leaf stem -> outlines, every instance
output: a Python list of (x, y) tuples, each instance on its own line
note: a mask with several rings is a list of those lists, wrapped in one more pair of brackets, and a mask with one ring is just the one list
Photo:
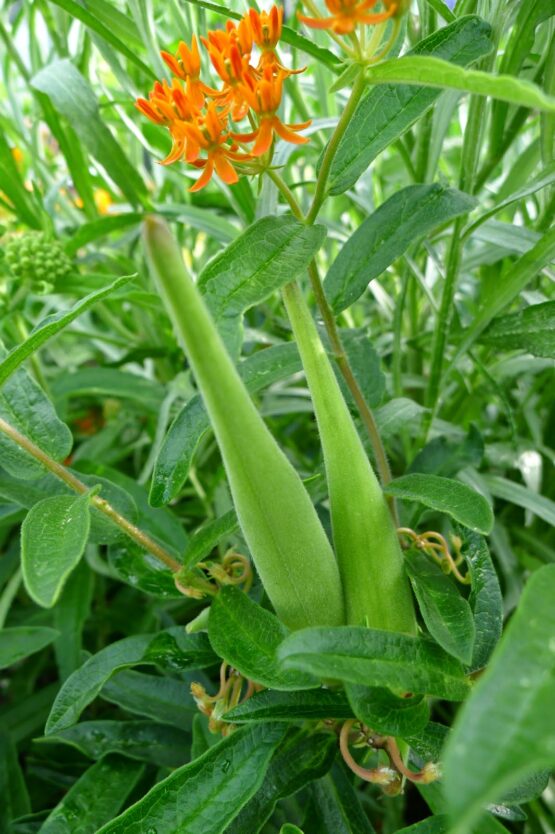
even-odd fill
[[(90, 498), (92, 505), (106, 516), (141, 547), (162, 562), (174, 572), (178, 572), (182, 566), (160, 545), (146, 533), (140, 529), (122, 515), (106, 500), (96, 495)], [(0, 431), (38, 461), (50, 472), (79, 494), (83, 494), (89, 491), (90, 487), (85, 484), (63, 465), (54, 460), (28, 438), (22, 434), (14, 427), (0, 417)]]

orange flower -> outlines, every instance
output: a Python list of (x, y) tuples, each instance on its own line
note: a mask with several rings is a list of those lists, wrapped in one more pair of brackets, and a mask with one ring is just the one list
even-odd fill
[[(226, 114), (219, 113), (215, 103), (211, 102), (207, 108), (205, 114), (192, 123), (183, 123), (182, 128), (187, 144), (186, 160), (197, 167), (204, 168), (202, 175), (188, 191), (194, 192), (198, 191), (207, 185), (215, 171), (226, 184), (235, 184), (238, 180), (238, 174), (230, 161), (240, 162), (250, 159), (250, 155), (238, 152), (236, 143), (231, 143)], [(201, 158), (201, 152), (206, 152), (206, 159)]]
[(282, 72), (286, 75), (296, 74), (304, 71), (305, 68), (297, 70), (289, 70), (280, 63), (275, 50), (281, 37), (283, 20), (283, 8), (274, 5), (269, 13), (265, 12), (260, 13), (251, 8), (248, 14), (248, 21), (254, 42), (261, 52), (258, 69), (263, 70), (266, 66), (270, 66), (274, 72)]
[(386, 11), (375, 14), (368, 14), (369, 10), (375, 6), (378, 0), (324, 0), (331, 17), (324, 18), (311, 18), (299, 14), (299, 19), (308, 26), (318, 29), (329, 29), (340, 35), (352, 33), (358, 24), (375, 24), (385, 21), (396, 14), (399, 4), (398, 0), (384, 0)]
[(248, 107), (242, 92), (241, 84), (245, 76), (250, 74), (254, 71), (250, 64), (250, 58), (253, 44), (252, 35), (246, 21), (242, 20), (238, 28), (229, 20), (225, 31), (210, 31), (207, 38), (202, 38), (202, 42), (206, 46), (212, 63), (217, 73), (224, 83), (223, 91), (212, 93), (221, 107), (231, 107), (233, 121), (239, 121), (247, 115)]
[(301, 124), (285, 125), (276, 114), (281, 101), (284, 73), (280, 72), (274, 76), (271, 66), (266, 66), (260, 79), (245, 78), (243, 86), (245, 97), (254, 113), (258, 116), (259, 122), (257, 129), (251, 133), (246, 135), (232, 134), (234, 138), (246, 142), (256, 141), (251, 153), (253, 157), (261, 156), (269, 150), (275, 134), (286, 141), (296, 144), (303, 144), (310, 141), (306, 138), (299, 136), (297, 132), (306, 128), (311, 124), (311, 120)]
[(213, 91), (200, 81), (201, 63), (197, 39), (193, 35), (190, 49), (182, 40), (179, 44), (177, 57), (165, 51), (159, 53), (172, 73), (177, 77), (185, 81), (187, 94), (197, 109), (202, 109), (206, 95), (210, 95)]

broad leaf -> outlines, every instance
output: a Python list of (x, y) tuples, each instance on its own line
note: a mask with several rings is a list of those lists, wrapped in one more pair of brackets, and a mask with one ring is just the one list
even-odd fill
[(0, 629), (0, 669), (7, 668), (44, 648), (52, 643), (58, 636), (58, 632), (51, 628), (35, 626), (16, 626)]
[(325, 292), (334, 311), (338, 313), (353, 304), (364, 292), (370, 281), (379, 276), (399, 257), (406, 251), (410, 244), (456, 216), (470, 212), (476, 205), (475, 199), (457, 190), (435, 184), (409, 186), (397, 192), (368, 217), (343, 246), (325, 278)]
[(108, 554), (108, 562), (121, 580), (147, 594), (163, 599), (182, 599), (184, 595), (176, 588), (173, 572), (166, 566), (131, 540), (127, 539), (109, 547)]
[(180, 768), (152, 788), (146, 796), (113, 821), (101, 829), (101, 834), (139, 834), (150, 829), (160, 834), (221, 834), (258, 789), (262, 782), (271, 757), (284, 735), (283, 725), (253, 725), (239, 730), (213, 747), (198, 759)]
[(223, 716), (223, 720), (236, 723), (279, 721), (286, 721), (295, 723), (301, 720), (348, 719), (353, 717), (353, 712), (345, 695), (342, 690), (313, 689), (306, 691), (294, 691), (290, 692), (267, 690), (256, 693), (243, 703), (229, 711)]
[(244, 311), (263, 301), (275, 290), (294, 279), (305, 270), (321, 246), (325, 237), (325, 228), (320, 226), (307, 226), (291, 216), (277, 217), (269, 216), (261, 219), (250, 227), (207, 265), (199, 276), (199, 287), (202, 292), (215, 321), (226, 343), (234, 353), (239, 350), (241, 321)]
[(469, 603), (458, 590), (453, 580), (444, 573), (438, 565), (427, 556), (415, 548), (411, 548), (407, 554), (405, 565), (424, 621), (431, 635), (444, 649), (467, 665), (471, 665), (475, 636), (475, 628), (472, 610)]
[(462, 700), (468, 693), (470, 685), (459, 662), (446, 653), (438, 646), (430, 641), (403, 634), (359, 627), (311, 628), (300, 630), (287, 637), (278, 649), (278, 655), (285, 669), (295, 669), (326, 679), (337, 679), (365, 686), (385, 686), (397, 693), (427, 694), (450, 700)]
[(311, 782), (325, 775), (329, 770), (336, 755), (337, 741), (333, 735), (320, 733), (310, 735), (301, 730), (294, 730), (285, 740), (271, 760), (266, 777), (261, 787), (226, 830), (227, 834), (258, 834), (271, 815), (277, 802), (297, 792)]
[(316, 687), (317, 683), (308, 675), (292, 670), (284, 671), (278, 662), (276, 654), (278, 647), (287, 635), (288, 631), (275, 615), (255, 603), (243, 592), (232, 586), (224, 586), (213, 600), (210, 610), (208, 630), (210, 641), (216, 653), (247, 678), (271, 688), (281, 690), (292, 690)]
[(416, 472), (426, 474), (433, 474), (445, 477), (453, 477), (468, 466), (478, 468), (484, 456), (484, 441), (476, 426), (472, 424), (465, 438), (451, 438), (445, 435), (440, 435), (434, 438), (416, 455), (409, 468), (410, 473)]
[(40, 829), (41, 834), (94, 834), (105, 823), (118, 813), (135, 787), (143, 773), (144, 765), (118, 756), (109, 756), (91, 766), (71, 787), (64, 797), (48, 816)]
[[(398, 85), (384, 84), (370, 90), (359, 105), (341, 141), (330, 172), (330, 191), (334, 194), (341, 193), (351, 187), (381, 151), (394, 141), (431, 107), (441, 94), (440, 90), (419, 86), (415, 84)], [(490, 26), (478, 17), (468, 16), (460, 19), (434, 33), (416, 45), (409, 55), (430, 55), (461, 66), (467, 66), (491, 51)]]
[(540, 357), (555, 358), (555, 300), (539, 304), (535, 304), (526, 308), (520, 312), (494, 319), (490, 326), (486, 329), (480, 338), (481, 342), (505, 350), (522, 350)]
[(469, 529), (486, 534), (491, 532), (494, 520), (492, 510), (487, 500), (479, 493), (459, 481), (428, 474), (412, 473), (396, 479), (389, 483), (385, 490), (387, 494), (399, 499), (417, 502), (433, 510), (447, 514)]
[(158, 664), (172, 668), (187, 669), (196, 669), (211, 665), (217, 660), (210, 649), (206, 635), (201, 634), (187, 635), (182, 627), (175, 627), (157, 635), (136, 635), (113, 643), (91, 657), (67, 679), (57, 696), (48, 719), (45, 732), (50, 735), (73, 725), (83, 710), (98, 694), (110, 677), (118, 671), (137, 665), (151, 665)]
[[(201, 398), (197, 395), (192, 398), (177, 416), (171, 426), (160, 450), (155, 466), (149, 500), (153, 506), (161, 506), (168, 503), (175, 498), (181, 489), (188, 475), (194, 453), (203, 435), (211, 426)], [(255, 393), (270, 385), (295, 373), (301, 369), (301, 364), (297, 349), (293, 343), (271, 347), (258, 352), (239, 364), (239, 372), (249, 391)], [(186, 561), (192, 564), (192, 559)]]
[(118, 753), (131, 759), (149, 762), (158, 766), (174, 768), (182, 765), (189, 759), (190, 743), (189, 734), (171, 725), (150, 721), (102, 720), (104, 721), (87, 721), (35, 741), (42, 744), (65, 744), (70, 745), (91, 759), (99, 759), (110, 753)]
[[(538, 570), (527, 583), (518, 607), (483, 677), (479, 680), (474, 692), (459, 714), (445, 752), (445, 792), (453, 819), (453, 832), (466, 832), (488, 802), (499, 800), (502, 795), (536, 770), (555, 766), (555, 715), (552, 708), (555, 696), (555, 566), (549, 565)], [(474, 765), (470, 768), (463, 764), (471, 754)]]
[(43, 344), (56, 335), (83, 313), (97, 303), (110, 295), (131, 281), (136, 275), (121, 277), (99, 290), (92, 292), (68, 310), (49, 316), (43, 320), (35, 327), (26, 340), (8, 352), (0, 362), (0, 386), (4, 383), (7, 379), (26, 359), (39, 349)]
[(65, 59), (54, 62), (40, 70), (32, 79), (32, 86), (49, 97), (56, 110), (68, 120), (84, 145), (95, 159), (102, 165), (130, 202), (135, 205), (142, 203), (146, 196), (146, 187), (135, 165), (131, 163), (101, 117), (96, 97), (89, 83), (69, 60)]
[(428, 723), (430, 715), (429, 707), (425, 698), (418, 696), (399, 698), (387, 689), (378, 687), (346, 684), (346, 690), (353, 712), (357, 718), (377, 732), (398, 737), (403, 737), (419, 731)]
[(46, 499), (34, 505), (28, 514), (21, 528), (21, 555), (23, 576), (27, 592), (38, 605), (48, 608), (56, 604), (66, 581), (79, 562), (86, 546), (90, 530), (89, 493), (76, 497), (61, 495)]

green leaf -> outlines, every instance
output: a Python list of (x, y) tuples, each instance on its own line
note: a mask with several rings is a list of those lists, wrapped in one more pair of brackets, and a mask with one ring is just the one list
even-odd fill
[(198, 710), (191, 695), (184, 690), (183, 681), (171, 678), (156, 676), (134, 671), (119, 671), (105, 683), (100, 692), (101, 698), (117, 705), (128, 712), (166, 723), (185, 730), (190, 730), (193, 716)]
[(62, 495), (48, 498), (36, 504), (29, 512), (21, 528), (21, 559), (24, 583), (27, 591), (33, 600), (42, 607), (49, 608), (55, 605), (69, 576), (79, 562), (86, 546), (90, 530), (89, 493), (76, 497)]
[(356, 792), (344, 768), (336, 763), (328, 775), (314, 784), (311, 789), (313, 797), (307, 817), (307, 822), (315, 826), (309, 830), (315, 834), (365, 834), (375, 834), (375, 830), (369, 821), (360, 803)]
[(323, 689), (314, 689), (306, 691), (293, 691), (289, 692), (266, 690), (256, 693), (246, 701), (224, 714), (223, 720), (235, 723), (278, 721), (296, 722), (304, 720), (345, 719), (353, 718), (353, 712), (343, 691), (338, 691)]
[[(0, 390), (0, 417), (57, 461), (63, 460), (69, 455), (73, 442), (71, 432), (65, 423), (59, 419), (52, 404), (39, 386), (24, 369), (18, 369)], [(44, 475), (45, 471), (43, 466), (4, 434), (0, 432), (0, 457), (3, 468), (14, 477), (22, 479), (35, 479)], [(5, 358), (5, 351), (0, 347), (0, 357)]]
[(471, 578), (471, 592), (469, 600), (473, 613), (475, 628), (475, 640), (471, 664), (471, 670), (481, 669), (486, 665), (501, 635), (503, 622), (503, 599), (497, 575), (485, 540), (477, 534), (460, 529), (463, 544), (462, 553), (468, 565)]
[(137, 635), (112, 643), (91, 657), (67, 679), (60, 690), (53, 705), (45, 730), (47, 735), (61, 731), (73, 725), (83, 710), (99, 693), (110, 677), (118, 671), (137, 665), (167, 665), (171, 668), (186, 669), (197, 669), (212, 665), (217, 660), (210, 649), (206, 635), (202, 634), (187, 635), (182, 627), (175, 627), (156, 635)]
[(232, 586), (224, 586), (213, 600), (210, 609), (208, 632), (211, 644), (217, 654), (246, 677), (269, 688), (281, 690), (290, 690), (311, 688), (318, 685), (310, 676), (293, 671), (285, 671), (281, 669), (275, 652), (289, 632), (275, 615), (255, 603), (242, 591)]
[[(535, 572), (526, 585), (518, 607), (485, 673), (478, 682), (472, 695), (459, 714), (445, 752), (445, 793), (453, 820), (453, 831), (462, 834), (479, 816), (486, 803), (496, 800), (533, 772), (555, 766), (555, 715), (552, 708), (555, 698), (555, 565), (548, 565)], [(470, 756), (472, 756), (472, 767), (466, 766)]]
[(418, 696), (399, 698), (387, 689), (378, 687), (347, 684), (346, 691), (353, 711), (356, 717), (377, 732), (397, 737), (403, 737), (417, 732), (428, 724), (430, 714), (429, 707), (424, 697)]
[[(97, 161), (102, 165), (130, 202), (135, 205), (145, 202), (147, 192), (146, 187), (135, 165), (131, 163), (101, 117), (96, 97), (89, 83), (68, 59), (54, 62), (40, 70), (32, 79), (32, 86), (49, 97), (57, 111), (63, 115), (72, 125), (83, 144)], [(72, 3), (83, 13), (82, 7)]]
[(72, 256), (89, 243), (98, 240), (115, 231), (138, 225), (143, 219), (143, 214), (136, 212), (122, 212), (117, 214), (105, 216), (80, 226), (73, 235), (70, 240), (65, 243), (65, 251)]
[(555, 358), (555, 301), (549, 301), (544, 303), (535, 304), (519, 312), (495, 319), (480, 337), (480, 342), (505, 350), (522, 350), (539, 357)]
[(433, 474), (445, 477), (453, 477), (460, 471), (468, 467), (478, 468), (484, 456), (484, 440), (476, 427), (473, 423), (469, 428), (467, 436), (461, 439), (442, 435), (435, 437), (416, 455), (409, 468), (410, 473), (416, 472), (426, 474)]
[(9, 667), (51, 644), (58, 636), (58, 632), (50, 628), (27, 626), (17, 626), (0, 629), (0, 669)]
[(407, 553), (405, 564), (425, 624), (433, 638), (448, 652), (467, 665), (471, 665), (475, 636), (475, 628), (472, 610), (469, 603), (458, 591), (452, 579), (445, 574), (438, 565), (423, 553), (412, 547)]
[(450, 828), (450, 823), (448, 815), (438, 815), (436, 816), (430, 817), (415, 824), (397, 831), (397, 834), (449, 834)]
[[(341, 193), (351, 187), (381, 151), (392, 143), (432, 106), (441, 94), (439, 90), (412, 84), (402, 85), (384, 84), (370, 90), (359, 105), (341, 141), (330, 172), (329, 186), (332, 194)], [(437, 31), (416, 45), (409, 55), (431, 55), (461, 66), (469, 65), (491, 51), (493, 45), (490, 38), (491, 28), (486, 22), (475, 16), (466, 16)]]
[(493, 496), (511, 503), (528, 510), (552, 526), (555, 526), (555, 502), (536, 492), (522, 485), (505, 478), (494, 475), (483, 475), (484, 483)]
[(40, 830), (42, 834), (93, 834), (103, 825), (118, 813), (137, 784), (144, 771), (144, 765), (130, 761), (120, 756), (109, 756), (91, 766), (72, 786), (60, 802), (47, 817)]
[(189, 734), (172, 725), (149, 721), (100, 720), (102, 721), (87, 721), (35, 741), (41, 745), (52, 744), (69, 744), (91, 759), (99, 759), (110, 753), (118, 753), (128, 758), (152, 763), (160, 767), (176, 768), (184, 764), (189, 759), (190, 741)]
[(142, 412), (146, 410), (157, 415), (166, 393), (162, 385), (143, 376), (115, 368), (99, 367), (85, 367), (73, 373), (67, 373), (59, 375), (52, 385), (53, 395), (59, 399), (89, 396), (135, 401), (140, 407)]
[(477, 70), (467, 69), (437, 57), (417, 55), (410, 55), (397, 58), (382, 62), (368, 70), (367, 77), (370, 84), (405, 84), (411, 81), (423, 86), (446, 88), (487, 96), (516, 105), (548, 112), (555, 112), (555, 98), (546, 94), (539, 86), (525, 79), (507, 75), (496, 75)]
[(359, 627), (309, 628), (295, 632), (286, 638), (279, 648), (277, 654), (285, 669), (296, 669), (324, 679), (337, 679), (356, 684), (388, 687), (398, 694), (427, 694), (448, 700), (462, 700), (468, 692), (470, 685), (459, 662), (447, 654), (438, 646), (430, 641), (403, 634)]
[(327, 297), (335, 312), (340, 312), (355, 302), (365, 291), (370, 281), (379, 276), (399, 257), (404, 253), (412, 242), (426, 235), (433, 229), (455, 217), (470, 212), (476, 205), (475, 199), (459, 191), (436, 184), (409, 186), (397, 192), (368, 217), (343, 246), (327, 274), (324, 285)]
[(64, 588), (63, 592), (54, 609), (54, 626), (61, 633), (54, 645), (56, 659), (61, 682), (70, 676), (82, 663), (83, 640), (83, 630), (86, 621), (89, 617), (94, 587), (95, 575), (87, 563), (83, 559), (69, 578)]
[(193, 566), (208, 556), (219, 542), (234, 533), (238, 528), (239, 524), (235, 510), (230, 510), (222, 516), (204, 525), (192, 535), (182, 557), (182, 563), (184, 567)]
[(303, 831), (295, 825), (290, 823), (287, 823), (282, 826), (280, 830), (280, 834), (303, 834)]
[(0, 806), (0, 831), (9, 832), (12, 820), (29, 813), (31, 809), (29, 797), (19, 762), (16, 748), (9, 734), (2, 730), (0, 734), (0, 795), (2, 799)]
[(108, 555), (108, 562), (121, 580), (147, 594), (163, 599), (183, 599), (183, 594), (176, 588), (173, 572), (162, 563), (134, 542), (128, 539), (109, 546)]
[(198, 759), (178, 769), (151, 789), (147, 795), (120, 816), (101, 829), (97, 834), (141, 834), (150, 828), (156, 830), (157, 834), (221, 834), (260, 787), (270, 760), (284, 733), (283, 725), (253, 725), (239, 730), (210, 749)]
[(305, 270), (325, 239), (325, 229), (321, 226), (307, 226), (291, 216), (276, 217), (270, 216), (259, 219), (220, 253), (214, 257), (201, 273), (198, 284), (218, 328), (228, 346), (236, 353), (239, 349), (242, 316), (245, 311), (266, 299), (271, 293), (292, 280)]
[(264, 781), (261, 787), (226, 830), (226, 834), (258, 834), (271, 815), (278, 801), (292, 795), (314, 780), (322, 777), (328, 772), (336, 755), (337, 741), (332, 735), (320, 733), (311, 735), (301, 730), (294, 730), (285, 740), (272, 758)]
[(399, 499), (417, 502), (433, 510), (447, 514), (469, 529), (486, 534), (490, 533), (493, 527), (494, 519), (492, 510), (487, 500), (479, 493), (459, 481), (428, 474), (412, 473), (393, 480), (385, 489), (385, 493)]
[(136, 274), (121, 277), (101, 289), (93, 292), (82, 299), (69, 310), (54, 314), (41, 321), (33, 330), (27, 339), (9, 352), (0, 362), (0, 385), (31, 355), (45, 343), (92, 306), (110, 295), (136, 277)]
[[(340, 336), (348, 358), (351, 369), (367, 403), (372, 408), (379, 406), (385, 392), (385, 377), (381, 367), (381, 359), (372, 343), (372, 338), (369, 332), (362, 330), (352, 330), (340, 329)], [(337, 370), (337, 378), (342, 388), (343, 394), (356, 412), (356, 406), (352, 395), (345, 382), (341, 373)]]
[[(176, 417), (167, 434), (158, 456), (154, 469), (149, 500), (152, 505), (157, 507), (167, 504), (177, 496), (187, 478), (195, 451), (203, 435), (211, 426), (200, 396), (194, 396)], [(301, 364), (297, 349), (293, 343), (275, 346), (259, 351), (238, 365), (239, 372), (249, 391), (254, 393), (301, 370)], [(185, 561), (191, 565), (194, 556)]]

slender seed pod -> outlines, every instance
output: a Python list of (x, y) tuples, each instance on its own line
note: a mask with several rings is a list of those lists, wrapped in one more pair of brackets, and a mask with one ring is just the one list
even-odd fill
[(344, 605), (340, 575), (331, 545), (299, 476), (276, 443), (247, 392), (210, 316), (199, 292), (186, 270), (179, 250), (166, 224), (155, 216), (145, 221), (144, 237), (150, 269), (192, 368), (208, 412), (223, 459), (240, 525), (265, 588), (278, 615), (287, 626), (293, 629), (317, 625), (340, 625), (344, 623)]
[(369, 461), (306, 303), (298, 286), (290, 283), (282, 292), (299, 349), (313, 402), (323, 450), (327, 477), (334, 543), (344, 588), (347, 623), (409, 633), (415, 631), (415, 615), (409, 585), (403, 569), (403, 558), (394, 525), (380, 485)]

